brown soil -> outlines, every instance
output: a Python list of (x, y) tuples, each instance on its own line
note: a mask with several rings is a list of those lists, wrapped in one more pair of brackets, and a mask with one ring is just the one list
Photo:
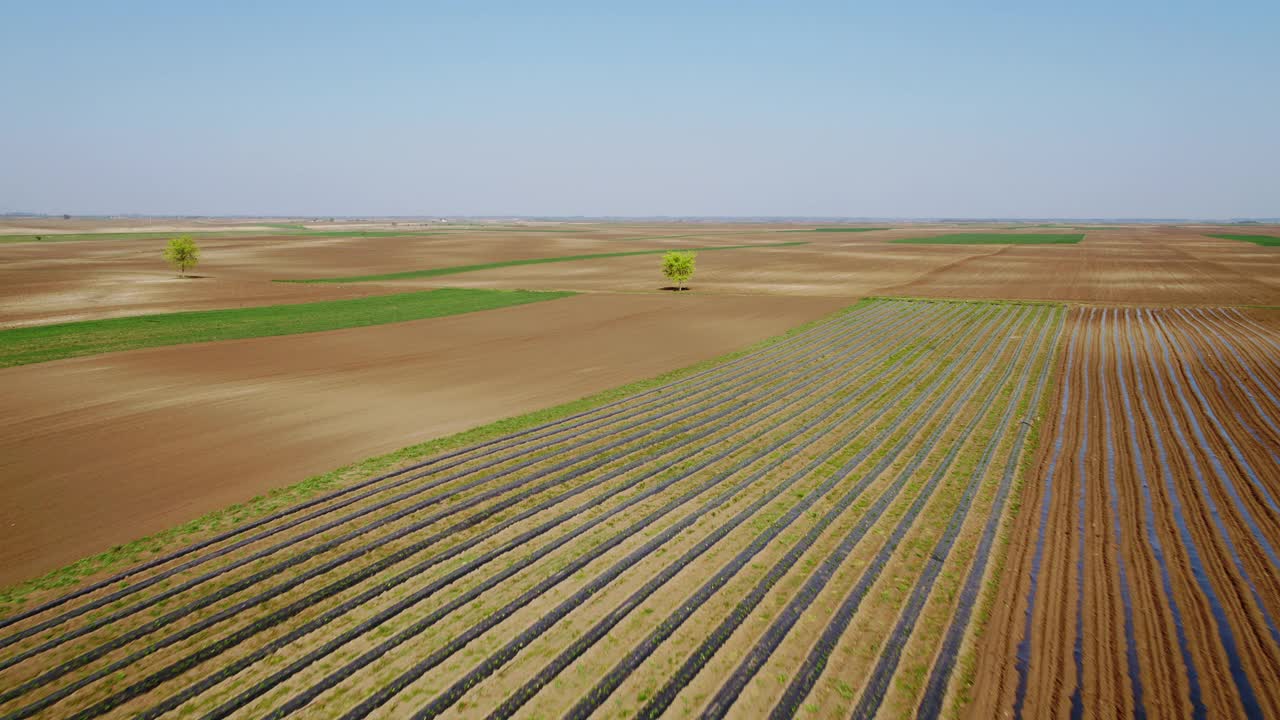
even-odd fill
[(153, 349), (12, 368), (0, 372), (0, 390), (7, 408), (0, 430), (0, 585), (30, 577), (84, 556), (344, 464), (494, 420), (561, 403), (728, 352), (834, 310), (846, 301), (818, 299), (747, 299), (691, 295), (586, 296), (477, 314), (315, 334)]
[[(440, 234), (412, 237), (343, 238), (270, 235), (203, 239), (199, 279), (180, 280), (160, 259), (161, 240), (99, 240), (44, 244), (0, 244), (0, 327), (148, 313), (314, 301), (442, 286), (653, 292), (665, 286), (654, 257), (644, 256), (514, 267), (418, 280), (346, 285), (273, 284), (272, 279), (372, 274), (517, 259), (657, 248), (806, 240), (808, 246), (702, 254), (692, 286), (700, 293), (845, 296), (882, 295), (1059, 300), (1117, 303), (1280, 305), (1280, 251), (1243, 242), (1208, 238), (1203, 233), (1230, 229), (1142, 226), (1090, 231), (1079, 245), (894, 245), (886, 240), (974, 229), (935, 227), (856, 233), (778, 233), (775, 225), (553, 225), (550, 232), (508, 232), (486, 229), (460, 230), (428, 226), (399, 229)], [(391, 229), (384, 225), (349, 229)]]
[(1280, 299), (1280, 252), (1245, 242), (1208, 238), (1192, 231), (1170, 228), (1136, 228), (1123, 230), (1092, 232), (1079, 245), (1009, 246), (997, 254), (977, 258), (898, 289), (902, 294), (980, 298), (1013, 297), (1105, 303), (1213, 304), (1276, 304)]
[[(810, 245), (702, 254), (691, 286), (699, 292), (798, 295), (877, 295), (1078, 301), (1098, 303), (1233, 304), (1280, 305), (1280, 251), (1244, 242), (1209, 238), (1200, 231), (1163, 227), (1137, 227), (1087, 233), (1085, 241), (1075, 245), (902, 245), (886, 243), (886, 239), (941, 234), (942, 230), (899, 230), (853, 234), (833, 233), (772, 235), (769, 239), (806, 240)], [(474, 287), (654, 291), (664, 284), (654, 272), (654, 259), (640, 256), (575, 263), (508, 267), (448, 277), (386, 283), (387, 287), (452, 285)]]
[[(1086, 715), (1132, 714), (1136, 700), (1130, 680), (1118, 565), (1122, 556), (1127, 568), (1140, 682), (1148, 717), (1185, 716), (1191, 713), (1188, 674), (1174, 625), (1173, 602), (1177, 604), (1209, 717), (1242, 717), (1244, 712), (1207, 594), (1192, 575), (1191, 559), (1175, 523), (1174, 500), (1160, 473), (1166, 465), (1173, 474), (1183, 516), (1237, 644), (1242, 666), (1265, 717), (1280, 712), (1274, 677), (1280, 651), (1264, 626), (1263, 609), (1275, 618), (1280, 601), (1276, 572), (1245, 520), (1250, 515), (1273, 547), (1280, 536), (1261, 492), (1252, 488), (1242, 463), (1245, 457), (1273, 498), (1280, 487), (1280, 471), (1273, 459), (1280, 443), (1239, 392), (1252, 392), (1273, 422), (1280, 414), (1244, 371), (1247, 366), (1276, 395), (1274, 352), (1263, 349), (1256, 325), (1247, 335), (1231, 311), (1207, 311), (1200, 317), (1162, 310), (1141, 321), (1129, 310), (1132, 324), (1105, 322), (1097, 309), (1074, 310), (1072, 323), (1080, 328), (1066, 427), (1057, 427), (1056, 403), (1044, 436), (1040, 469), (1029, 478), (1011, 548), (1010, 565), (1002, 579), (987, 633), (980, 643), (971, 717), (1006, 716), (1013, 706), (1018, 677), (1014, 656), (1021, 639), (1049, 456), (1056, 441), (1064, 448), (1053, 483), (1032, 631), (1032, 650), (1024, 717), (1067, 715), (1073, 690), (1080, 687)], [(1071, 652), (1077, 615), (1075, 566), (1080, 557), (1076, 502), (1085, 492), (1083, 678), (1076, 678)], [(1105, 412), (1111, 413), (1119, 516), (1113, 510), (1105, 459)], [(1124, 414), (1113, 341), (1118, 335), (1137, 427), (1130, 427)], [(1141, 476), (1129, 446), (1131, 434), (1139, 444), (1157, 527), (1150, 529), (1144, 518)], [(1207, 448), (1197, 441), (1177, 397), (1178, 383), (1206, 436)], [(1164, 590), (1148, 529), (1158, 534), (1174, 596)], [(1179, 382), (1171, 383), (1157, 339), (1166, 337)], [(1077, 452), (1086, 436), (1088, 444), (1082, 489)], [(1152, 414), (1144, 411), (1136, 382), (1142, 377)], [(1194, 378), (1210, 405), (1204, 406), (1193, 394), (1187, 378)], [(1154, 438), (1161, 437), (1170, 460), (1161, 463)], [(1212, 327), (1237, 349), (1234, 353), (1207, 331)], [(1256, 438), (1233, 416), (1236, 409), (1257, 432)], [(1212, 470), (1210, 449), (1225, 463), (1221, 472)], [(1112, 530), (1119, 521), (1124, 544), (1117, 547)], [(1170, 409), (1163, 405), (1157, 382), (1169, 393)], [(1221, 516), (1221, 527), (1210, 517), (1210, 500)], [(1091, 387), (1087, 406), (1082, 386), (1087, 376)], [(1235, 455), (1226, 441), (1229, 436), (1244, 455)], [(1202, 487), (1194, 469), (1198, 464), (1208, 486)], [(1241, 559), (1236, 565), (1224, 529)], [(1187, 442), (1179, 442), (1173, 425), (1180, 426)], [(1233, 485), (1241, 501), (1238, 505), (1227, 490)], [(1216, 345), (1224, 353), (1221, 360), (1209, 350)], [(1212, 373), (1225, 381), (1220, 393)]]
[[(626, 244), (574, 234), (535, 233), (503, 235), (480, 231), (411, 237), (337, 238), (288, 235), (200, 239), (202, 261), (190, 278), (179, 278), (160, 258), (164, 240), (92, 240), (45, 244), (30, 243), (0, 244), (0, 328), (172, 311), (227, 308), (348, 298), (410, 289), (364, 284), (349, 285), (278, 283), (272, 279), (345, 276), (516, 259), (618, 251)], [(660, 247), (660, 241), (636, 241)]]

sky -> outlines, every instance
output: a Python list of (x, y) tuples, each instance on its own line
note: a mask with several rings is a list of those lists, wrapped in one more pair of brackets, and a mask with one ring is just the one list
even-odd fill
[(485, 2), (80, 2), (0, 0), (0, 212), (330, 216), (344, 215), (714, 216), (1243, 218), (1280, 216), (1280, 2), (1266, 2), (800, 2)]

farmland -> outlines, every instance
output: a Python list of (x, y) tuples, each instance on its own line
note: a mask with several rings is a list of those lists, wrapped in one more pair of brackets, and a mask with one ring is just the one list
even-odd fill
[[(918, 226), (858, 228), (859, 232), (817, 232), (785, 225), (661, 225), (567, 224), (521, 228), (478, 228), (422, 235), (403, 228), (398, 236), (344, 237), (335, 228), (313, 233), (262, 231), (200, 240), (205, 253), (196, 279), (179, 280), (157, 261), (161, 238), (0, 245), (0, 328), (170, 312), (312, 302), (443, 287), (643, 293), (656, 291), (651, 254), (537, 263), (525, 261), (626, 252), (720, 246), (775, 245), (714, 252), (699, 272), (699, 292), (720, 294), (852, 298), (874, 295), (1046, 300), (1075, 302), (1280, 305), (1280, 256), (1269, 247), (1209, 236), (1223, 229), (1140, 226), (1088, 228), (1083, 241), (1065, 244), (896, 244), (895, 239), (936, 237), (971, 231), (962, 226)], [(990, 230), (982, 235), (1054, 237), (1056, 229), (1027, 231)], [(277, 282), (374, 276), (385, 279), (343, 283)], [(380, 232), (363, 224), (348, 231)], [(1255, 232), (1275, 234), (1268, 226)]]
[(1258, 245), (1271, 247), (1280, 246), (1280, 236), (1249, 234), (1212, 234), (1211, 237), (1248, 242), (1251, 242)]
[(76, 3), (35, 3), (3, 13), (5, 82), (0, 189), (0, 720), (1280, 720), (1280, 136), (1275, 131), (1280, 3), (1115, 6), (1056, 2), (1032, 10), (947, 3), (637, 3), (389, 3)]
[(447, 289), (398, 294), (352, 299), (225, 310), (138, 316), (0, 330), (0, 367), (108, 352), (209, 341), (286, 335), (383, 324), (459, 314), (561, 298), (570, 293)]
[[(79, 357), (3, 369), (0, 385), (7, 411), (0, 418), (0, 584), (16, 583), (106, 551), (117, 563), (132, 553), (115, 551), (153, 533), (182, 529), (206, 515), (284, 487), (360, 477), (369, 460), (383, 471), (416, 459), (422, 445), (530, 413), (540, 413), (732, 354), (847, 305), (845, 299), (700, 297), (689, 303), (666, 292), (649, 296), (587, 294), (472, 313), (312, 333), (178, 345)], [(673, 328), (670, 316), (692, 306), (698, 311)], [(180, 467), (183, 481), (171, 479)]]
[(739, 708), (784, 714), (806, 703), (836, 704), (861, 714), (928, 701), (924, 687), (908, 679), (955, 661), (938, 619), (976, 599), (962, 581), (965, 567), (987, 562), (1008, 503), (1033, 414), (1047, 386), (1063, 311), (1045, 305), (874, 301), (861, 304), (786, 341), (680, 381), (570, 417), (436, 457), (276, 513), (64, 595), (49, 592), (3, 620), (0, 696), (7, 717), (193, 712), (212, 717), (279, 714), (305, 708), (333, 715), (551, 712), (699, 710), (721, 717)]
[(1074, 309), (1067, 323), (1065, 359), (1034, 487), (1014, 537), (1010, 568), (1003, 581), (973, 683), (975, 715), (1008, 712), (1020, 717), (1117, 714), (1152, 717), (1275, 717), (1280, 710), (1274, 672), (1280, 660), (1280, 636), (1274, 619), (1280, 611), (1280, 510), (1275, 501), (1280, 488), (1280, 337), (1273, 319), (1234, 309)]
[[(1280, 712), (1273, 674), (1280, 652), (1280, 312), (1280, 253), (1219, 226), (1000, 224), (807, 227), (796, 224), (571, 223), (457, 226), (242, 221), (192, 225), (204, 253), (195, 277), (179, 278), (158, 261), (163, 231), (144, 224), (103, 228), (50, 219), (62, 242), (0, 242), (0, 353), (0, 394), (0, 584), (0, 699), (0, 717), (916, 717), (1269, 717)], [(670, 249), (701, 251), (691, 293), (664, 293), (657, 257)]]
[[(639, 250), (554, 257), (510, 260), (472, 265), (454, 266), (375, 275), (287, 280), (283, 282), (311, 283), (345, 283), (426, 278), (507, 267), (553, 263), (659, 254), (667, 252), (666, 248), (655, 250)], [(794, 242), (768, 243), (752, 245), (727, 245), (687, 248), (688, 251), (700, 251), (735, 250), (755, 248), (788, 247), (806, 244), (802, 241)]]

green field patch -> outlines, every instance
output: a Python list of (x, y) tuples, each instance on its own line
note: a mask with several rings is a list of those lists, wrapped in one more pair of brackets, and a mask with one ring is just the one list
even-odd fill
[(1273, 247), (1280, 246), (1280, 237), (1267, 235), (1243, 234), (1211, 234), (1207, 237), (1249, 242), (1262, 246)]
[(801, 242), (768, 243), (749, 245), (716, 246), (685, 248), (666, 248), (553, 257), (512, 260), (478, 264), (454, 266), (382, 274), (325, 278), (295, 279), (280, 279), (275, 282), (306, 283), (351, 283), (423, 278), (479, 271), (506, 267), (622, 257), (659, 254), (675, 250), (704, 252), (740, 249), (771, 248), (805, 245), (809, 243)]
[(288, 335), (386, 324), (487, 310), (565, 297), (575, 293), (451, 288), (353, 299), (220, 310), (183, 312), (107, 319), (0, 330), (0, 368), (65, 358), (154, 347), (212, 341)]
[(957, 244), (961, 245), (980, 244), (1072, 244), (1079, 243), (1084, 237), (1083, 233), (1068, 234), (1064, 233), (1019, 234), (1013, 233), (955, 233), (929, 237), (895, 239), (887, 242), (909, 244)]

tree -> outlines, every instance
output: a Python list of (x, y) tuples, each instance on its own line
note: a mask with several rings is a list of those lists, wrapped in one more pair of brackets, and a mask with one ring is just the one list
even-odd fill
[(663, 255), (662, 271), (666, 277), (676, 283), (678, 291), (684, 289), (684, 284), (694, 275), (696, 254), (691, 251), (670, 251)]
[(170, 240), (168, 245), (164, 252), (165, 259), (172, 265), (179, 270), (184, 277), (187, 270), (196, 266), (199, 260), (199, 248), (190, 236), (180, 236)]

